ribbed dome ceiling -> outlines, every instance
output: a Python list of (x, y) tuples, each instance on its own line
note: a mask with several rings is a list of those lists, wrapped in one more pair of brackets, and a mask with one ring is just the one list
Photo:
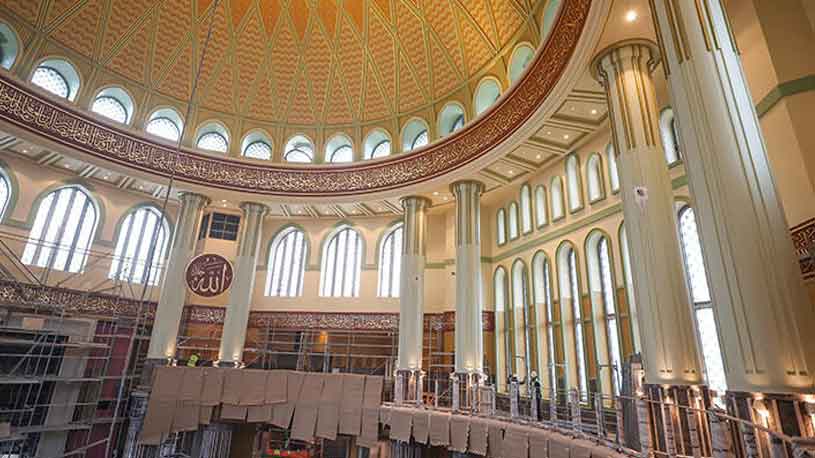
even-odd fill
[(114, 73), (126, 78), (148, 93), (166, 95), (177, 101), (187, 101), (211, 20), (215, 23), (201, 71), (198, 99), (202, 108), (266, 123), (302, 126), (352, 125), (397, 118), (444, 99), (486, 73), (501, 58), (508, 59), (507, 52), (523, 34), (535, 36), (533, 14), (538, 2), (526, 0), (85, 0), (3, 0), (6, 8), (56, 41)]

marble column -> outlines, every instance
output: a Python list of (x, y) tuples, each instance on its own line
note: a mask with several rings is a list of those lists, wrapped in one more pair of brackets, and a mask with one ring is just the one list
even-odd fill
[(455, 320), (455, 373), (479, 374), (483, 373), (483, 352), (482, 313), (483, 305), (481, 260), (480, 217), (480, 197), (485, 185), (477, 181), (466, 180), (453, 183), (450, 188), (456, 199), (456, 297)]
[(424, 305), (423, 307), (426, 242), (427, 209), (431, 206), (430, 200), (416, 195), (402, 198), (401, 202), (404, 212), (404, 219), (400, 273), (400, 294), (399, 339), (397, 370), (397, 381), (398, 389), (396, 395), (397, 401), (409, 400), (414, 401), (421, 401), (423, 334)]
[(689, 294), (684, 277), (682, 256), (678, 236), (673, 195), (658, 127), (658, 112), (656, 104), (656, 93), (651, 74), (659, 60), (656, 44), (642, 40), (628, 40), (613, 44), (599, 53), (592, 64), (592, 72), (606, 90), (621, 182), (624, 215), (632, 263), (635, 299), (640, 313), (638, 326), (641, 335), (645, 383), (659, 385), (693, 385), (702, 383), (703, 376), (695, 336)]
[(225, 367), (241, 367), (242, 359), (251, 304), (255, 281), (257, 260), (260, 244), (263, 221), (268, 209), (264, 204), (249, 202), (245, 202), (241, 204), (243, 216), (237, 256), (235, 260), (234, 279), (233, 284), (229, 292), (229, 301), (226, 311), (220, 347), (218, 365)]
[(180, 196), (181, 206), (174, 232), (172, 244), (169, 254), (151, 335), (147, 358), (153, 362), (174, 360), (176, 353), (176, 344), (183, 308), (185, 304), (187, 293), (185, 278), (185, 270), (194, 253), (197, 231), (202, 215), (203, 208), (209, 204), (210, 200), (205, 196), (193, 193), (182, 193)]
[(769, 163), (765, 144), (728, 19), (720, 1), (700, 0), (696, 2), (651, 2), (653, 15), (664, 58), (664, 65), (677, 124), (709, 279), (729, 391), (774, 393), (811, 392), (815, 383), (815, 346), (807, 333), (815, 329), (815, 312), (803, 287), (798, 263), (793, 251), (788, 226)]

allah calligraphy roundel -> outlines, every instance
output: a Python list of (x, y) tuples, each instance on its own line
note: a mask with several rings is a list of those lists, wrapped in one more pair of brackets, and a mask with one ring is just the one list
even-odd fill
[(201, 254), (192, 259), (188, 265), (186, 271), (186, 280), (188, 288), (197, 295), (204, 297), (215, 297), (227, 291), (231, 286), (233, 279), (233, 269), (231, 263), (225, 258), (217, 254)]

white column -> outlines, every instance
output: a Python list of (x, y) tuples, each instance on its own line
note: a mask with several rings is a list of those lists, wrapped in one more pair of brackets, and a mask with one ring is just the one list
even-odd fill
[(420, 370), (422, 366), (423, 332), (423, 302), (424, 286), (426, 224), (427, 217), (426, 210), (432, 204), (428, 199), (416, 196), (410, 196), (402, 199), (401, 203), (404, 211), (404, 224), (402, 246), (400, 290), (399, 340), (397, 369), (404, 370)]
[(612, 45), (599, 53), (592, 65), (592, 71), (606, 89), (621, 181), (624, 214), (631, 257), (631, 263), (642, 344), (643, 362), (647, 384), (687, 385), (702, 383), (702, 374), (694, 331), (689, 295), (684, 278), (683, 263), (678, 237), (672, 190), (658, 128), (658, 115), (655, 90), (651, 74), (659, 59), (655, 44), (642, 40), (626, 40)]
[(260, 246), (263, 219), (268, 209), (265, 205), (251, 202), (243, 202), (241, 206), (242, 212), (241, 235), (239, 241), (238, 252), (235, 262), (234, 279), (233, 284), (229, 292), (229, 303), (226, 311), (220, 347), (218, 364), (222, 366), (237, 367), (241, 366), (247, 327), (255, 281), (255, 277), (258, 253)]
[(210, 203), (210, 199), (200, 194), (190, 193), (180, 194), (181, 206), (174, 232), (156, 313), (154, 320), (147, 358), (149, 360), (170, 360), (175, 358), (176, 350), (176, 342), (181, 318), (187, 295), (187, 291), (185, 279), (185, 270), (193, 255), (196, 241), (196, 231), (200, 222), (203, 208)]
[(482, 312), (483, 308), (480, 237), (480, 196), (484, 188), (482, 183), (468, 180), (456, 182), (451, 185), (451, 190), (456, 199), (456, 298), (455, 321), (455, 373), (483, 373), (483, 353)]
[(696, 2), (652, 2), (653, 14), (665, 61), (665, 67), (696, 214), (719, 332), (729, 390), (779, 393), (811, 391), (815, 385), (815, 346), (807, 333), (815, 329), (815, 312), (802, 286), (800, 271), (791, 243), (788, 226), (772, 174), (763, 137), (727, 17), (720, 1), (700, 0)]

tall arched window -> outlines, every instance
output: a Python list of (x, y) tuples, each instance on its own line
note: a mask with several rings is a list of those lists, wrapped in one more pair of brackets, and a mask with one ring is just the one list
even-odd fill
[(638, 318), (636, 299), (634, 292), (633, 281), (633, 274), (631, 264), (629, 247), (626, 232), (625, 226), (621, 225), (619, 231), (619, 240), (621, 253), (621, 257), (625, 284), (626, 297), (633, 331), (633, 348), (634, 352), (640, 352), (641, 349), (638, 326), (639, 325)]
[(708, 386), (721, 395), (726, 391), (727, 387), (722, 355), (717, 328), (717, 323), (712, 304), (706, 270), (693, 209), (686, 205), (679, 211), (679, 229), (687, 280), (694, 308), (697, 328), (707, 376)]
[(532, 208), (531, 187), (527, 184), (522, 186), (520, 193), (521, 219), (521, 230), (524, 235), (532, 231), (532, 215), (533, 211)]
[(151, 206), (145, 206), (131, 212), (125, 217), (119, 230), (114, 255), (109, 273), (109, 278), (134, 283), (146, 283), (150, 285), (156, 285), (163, 269), (165, 252), (168, 244), (169, 229), (166, 219), (159, 208)]
[(546, 197), (546, 191), (543, 185), (538, 185), (535, 190), (535, 207), (536, 223), (538, 228), (545, 226), (548, 222), (547, 206)]
[(567, 244), (560, 247), (558, 254), (558, 263), (561, 306), (565, 317), (567, 312), (571, 319), (570, 334), (564, 343), (566, 347), (573, 351), (568, 359), (570, 379), (577, 378), (570, 383), (571, 388), (577, 388), (583, 400), (587, 399), (588, 386), (585, 345), (582, 313), (577, 256), (574, 248)]
[(403, 224), (400, 223), (389, 231), (380, 247), (379, 262), (379, 273), (378, 296), (396, 298), (400, 295), (401, 256), (402, 254)]
[(88, 193), (80, 186), (67, 186), (53, 191), (46, 195), (39, 204), (37, 212), (22, 258), (23, 264), (71, 272), (79, 272), (83, 270), (95, 232), (97, 223), (97, 208)]
[(2, 169), (0, 169), (0, 221), (2, 221), (9, 204), (12, 196), (10, 180)]
[(618, 394), (621, 386), (621, 353), (619, 333), (617, 308), (615, 298), (615, 289), (611, 265), (611, 255), (608, 238), (599, 231), (592, 231), (589, 235), (586, 242), (587, 270), (589, 281), (590, 297), (595, 316), (603, 316), (605, 323), (605, 343), (600, 338), (596, 347), (600, 356), (604, 359), (603, 363), (609, 370), (608, 377), (603, 379), (611, 383), (611, 387), (603, 392)]
[(362, 238), (358, 232), (348, 226), (342, 226), (333, 234), (323, 249), (322, 258), (320, 290), (320, 295), (324, 297), (359, 297), (361, 264), (362, 260)]
[(564, 208), (563, 187), (562, 179), (560, 176), (556, 176), (551, 179), (550, 185), (551, 213), (552, 221), (557, 221), (565, 216)]
[(509, 239), (512, 240), (519, 238), (519, 214), (518, 205), (514, 202), (509, 204), (508, 214), (508, 229)]
[(573, 154), (566, 159), (566, 179), (568, 191), (568, 199), (570, 212), (576, 211), (582, 208), (583, 204), (581, 177), (579, 163), (577, 156)]
[(526, 266), (522, 260), (518, 259), (512, 265), (512, 318), (514, 338), (515, 374), (522, 380), (526, 378), (530, 370), (534, 370), (536, 365), (532, 357), (532, 349), (535, 348), (534, 341), (534, 324), (530, 317), (528, 276)]
[(550, 390), (557, 387), (557, 369), (556, 332), (560, 340), (558, 330), (561, 323), (556, 322), (551, 285), (551, 274), (549, 261), (543, 252), (537, 252), (533, 258), (533, 288), (537, 320), (538, 342), (546, 342), (546, 360), (545, 364), (542, 350), (539, 355), (539, 367), (540, 371), (546, 370)]
[(594, 153), (589, 158), (586, 164), (587, 190), (590, 204), (605, 198), (605, 191), (603, 183), (603, 177), (601, 159), (600, 155), (598, 153)]
[(310, 163), (314, 161), (314, 148), (310, 140), (304, 136), (300, 135), (296, 135), (287, 142), (283, 159), (287, 162), (304, 163)]
[(496, 218), (496, 230), (497, 234), (496, 239), (499, 246), (504, 244), (507, 242), (506, 221), (506, 211), (502, 208), (497, 211)]
[(498, 267), (494, 274), (494, 300), (496, 334), (496, 383), (498, 390), (502, 392), (506, 390), (506, 382), (508, 374), (508, 363), (511, 359), (511, 355), (509, 337), (509, 324), (508, 317), (506, 313), (507, 307), (507, 276), (504, 267)]
[(271, 244), (268, 257), (267, 276), (265, 290), (265, 295), (275, 297), (296, 297), (302, 295), (303, 279), (308, 252), (304, 231), (290, 226), (277, 234)]
[(660, 134), (662, 139), (665, 156), (666, 161), (668, 165), (672, 165), (682, 160), (682, 156), (679, 139), (678, 128), (672, 108), (665, 108), (660, 115)]
[(613, 144), (609, 143), (606, 148), (606, 156), (607, 160), (609, 177), (612, 191), (614, 193), (618, 192), (620, 187), (620, 181), (615, 148), (614, 148)]

